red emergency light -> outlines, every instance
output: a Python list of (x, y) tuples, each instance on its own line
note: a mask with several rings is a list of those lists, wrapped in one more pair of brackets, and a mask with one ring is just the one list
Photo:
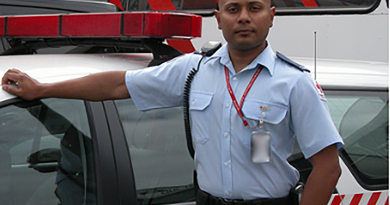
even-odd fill
[(76, 37), (139, 37), (143, 38), (147, 37), (162, 38), (182, 37), (186, 38), (201, 37), (202, 16), (188, 14), (149, 12), (142, 13), (138, 12), (119, 12), (117, 13), (70, 14), (48, 15), (11, 16), (0, 17), (0, 37), (11, 37), (20, 38), (24, 37), (39, 38)]

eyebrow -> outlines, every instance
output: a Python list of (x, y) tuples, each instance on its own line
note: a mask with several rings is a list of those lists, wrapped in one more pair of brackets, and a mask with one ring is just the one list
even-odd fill
[(249, 5), (260, 3), (260, 4), (264, 4), (264, 2), (260, 1), (253, 1), (248, 3), (251, 4)]
[[(240, 4), (239, 3), (231, 2), (232, 3), (228, 3), (223, 7), (225, 8), (231, 6), (239, 6)], [(265, 3), (261, 1), (252, 1), (248, 3), (249, 5), (258, 4), (263, 4), (264, 6)]]
[(237, 6), (240, 4), (238, 3), (228, 3), (224, 5), (224, 8), (226, 8), (230, 6)]

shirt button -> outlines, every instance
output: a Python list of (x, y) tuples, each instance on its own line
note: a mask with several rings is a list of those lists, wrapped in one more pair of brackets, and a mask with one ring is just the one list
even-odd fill
[(226, 193), (227, 196), (230, 196), (230, 192), (228, 190)]
[(264, 112), (262, 112), (262, 116), (265, 117), (266, 115), (266, 113)]
[(228, 108), (230, 105), (228, 102), (225, 106)]
[(233, 80), (236, 81), (237, 79), (237, 77), (233, 77)]
[(229, 165), (229, 162), (225, 162), (224, 165), (227, 166)]
[(224, 134), (224, 137), (228, 137), (228, 133), (226, 131)]

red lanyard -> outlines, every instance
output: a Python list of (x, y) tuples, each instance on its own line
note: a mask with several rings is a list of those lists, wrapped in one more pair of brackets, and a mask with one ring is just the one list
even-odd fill
[(253, 76), (246, 89), (241, 99), (240, 104), (239, 106), (238, 103), (233, 92), (231, 85), (230, 86), (229, 71), (228, 69), (225, 65), (225, 74), (227, 86), (227, 88), (233, 102), (234, 106), (236, 109), (238, 114), (243, 121), (245, 127), (249, 126), (248, 125), (248, 123), (245, 119), (243, 114), (241, 110), (244, 100), (246, 97), (249, 91), (262, 70), (263, 67), (259, 67)]

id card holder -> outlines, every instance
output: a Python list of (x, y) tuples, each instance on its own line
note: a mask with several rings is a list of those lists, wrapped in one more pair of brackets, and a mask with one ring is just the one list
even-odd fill
[(270, 162), (270, 132), (266, 131), (254, 131), (252, 132), (251, 141), (251, 159), (253, 163), (266, 163)]

